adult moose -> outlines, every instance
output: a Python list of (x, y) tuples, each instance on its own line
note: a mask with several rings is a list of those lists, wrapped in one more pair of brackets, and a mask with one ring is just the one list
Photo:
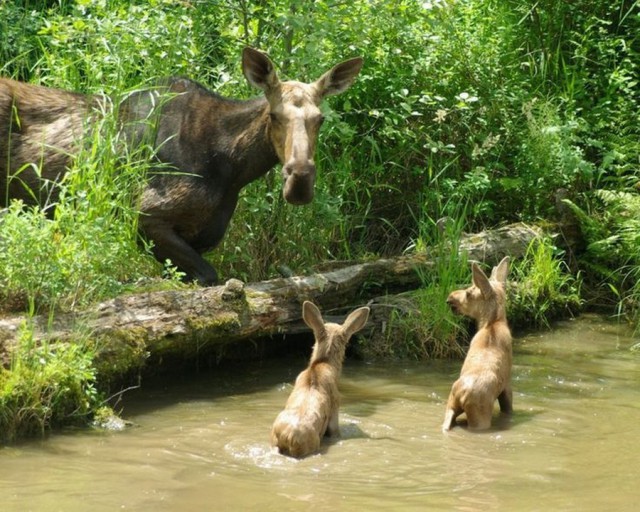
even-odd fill
[[(120, 106), (121, 122), (132, 144), (150, 140), (163, 171), (151, 175), (140, 200), (140, 225), (143, 235), (152, 241), (155, 257), (161, 261), (169, 259), (190, 278), (204, 285), (216, 284), (218, 277), (215, 269), (202, 257), (203, 253), (217, 246), (225, 233), (243, 187), (266, 173), (280, 161), (282, 165), (284, 199), (294, 205), (307, 204), (313, 199), (316, 169), (313, 158), (319, 130), (323, 120), (319, 105), (324, 97), (341, 93), (353, 83), (362, 66), (362, 58), (355, 58), (336, 65), (312, 83), (280, 80), (270, 59), (257, 49), (245, 48), (242, 57), (243, 72), (249, 83), (264, 91), (264, 97), (243, 101), (224, 98), (187, 79), (173, 78), (160, 87), (131, 94)], [(55, 198), (57, 193), (51, 187), (64, 173), (81, 137), (83, 125), (100, 98), (0, 79), (0, 204), (5, 205), (12, 197), (33, 203), (40, 197)]]

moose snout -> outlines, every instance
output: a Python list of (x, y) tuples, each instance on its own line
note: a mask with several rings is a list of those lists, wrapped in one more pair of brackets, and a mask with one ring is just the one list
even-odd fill
[(304, 162), (296, 162), (298, 161), (289, 162), (283, 166), (283, 172), (284, 182), (283, 195), (286, 201), (291, 204), (298, 205), (308, 204), (313, 200), (316, 170), (315, 164), (311, 159)]
[(303, 161), (295, 160), (291, 160), (283, 166), (283, 175), (286, 180), (292, 177), (299, 179), (308, 179), (315, 180), (316, 167), (313, 160), (307, 160)]
[(452, 294), (450, 295), (449, 295), (446, 301), (447, 304), (455, 314), (459, 312), (459, 306), (460, 306), (458, 301)]

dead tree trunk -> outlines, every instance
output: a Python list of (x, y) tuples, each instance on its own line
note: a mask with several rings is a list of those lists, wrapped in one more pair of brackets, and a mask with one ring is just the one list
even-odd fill
[[(306, 330), (301, 321), (301, 305), (304, 300), (313, 300), (324, 312), (341, 314), (380, 295), (416, 289), (422, 285), (421, 276), (435, 264), (426, 252), (354, 264), (335, 270), (310, 275), (276, 279), (249, 284), (233, 279), (221, 286), (184, 290), (148, 292), (123, 296), (99, 304), (87, 311), (61, 314), (52, 321), (47, 316), (25, 320), (24, 316), (0, 319), (0, 346), (6, 355), (15, 344), (24, 321), (30, 322), (36, 339), (67, 342), (82, 339), (93, 340), (98, 350), (98, 365), (104, 377), (118, 377), (149, 364), (156, 364), (169, 357), (190, 358), (215, 348), (243, 340), (250, 340), (280, 333), (298, 333)], [(522, 256), (532, 240), (541, 234), (540, 229), (518, 224), (463, 237), (458, 247), (469, 259), (493, 263), (508, 254), (515, 258)]]

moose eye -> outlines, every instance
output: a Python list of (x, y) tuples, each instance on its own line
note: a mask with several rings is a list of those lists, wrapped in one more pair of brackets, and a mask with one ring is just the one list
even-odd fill
[(269, 112), (269, 118), (273, 124), (282, 124), (284, 120), (284, 116), (281, 114), (277, 114), (274, 112)]

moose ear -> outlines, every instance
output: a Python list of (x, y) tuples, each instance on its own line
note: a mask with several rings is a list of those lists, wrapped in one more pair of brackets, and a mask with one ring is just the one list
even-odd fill
[(303, 306), (302, 317), (307, 326), (311, 328), (316, 336), (320, 335), (324, 330), (324, 323), (320, 311), (316, 305), (309, 301), (304, 301)]
[(262, 52), (249, 47), (245, 47), (242, 56), (242, 66), (243, 72), (248, 82), (252, 85), (266, 91), (275, 87), (280, 83), (272, 61)]
[(346, 333), (349, 337), (363, 328), (367, 322), (370, 310), (368, 307), (362, 307), (350, 313), (343, 324), (343, 328)]
[(507, 278), (509, 270), (509, 257), (505, 256), (500, 262), (497, 266), (492, 269), (490, 280), (498, 281), (504, 285), (506, 285)]
[(363, 65), (363, 60), (360, 56), (338, 64), (321, 76), (315, 83), (322, 97), (340, 94), (350, 87), (359, 73)]
[(486, 299), (490, 298), (494, 293), (493, 289), (486, 275), (482, 270), (476, 263), (472, 263), (472, 280), (474, 285), (480, 289), (482, 296)]

